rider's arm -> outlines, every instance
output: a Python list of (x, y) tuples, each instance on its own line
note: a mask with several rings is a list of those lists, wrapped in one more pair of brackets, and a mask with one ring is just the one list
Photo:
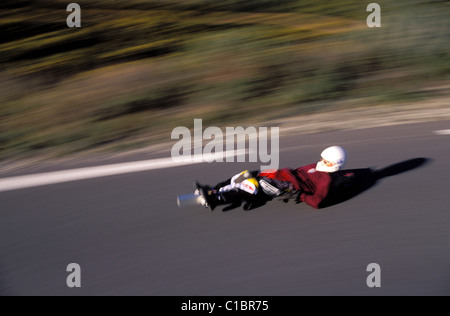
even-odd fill
[(317, 186), (316, 190), (313, 194), (309, 193), (304, 193), (300, 194), (299, 199), (302, 202), (304, 202), (316, 209), (319, 209), (321, 204), (329, 194), (330, 182), (326, 181), (324, 181)]
[(307, 203), (307, 204), (316, 209), (319, 209), (321, 203), (325, 198), (327, 196), (319, 193), (312, 195), (304, 193), (300, 195), (300, 201), (303, 202)]

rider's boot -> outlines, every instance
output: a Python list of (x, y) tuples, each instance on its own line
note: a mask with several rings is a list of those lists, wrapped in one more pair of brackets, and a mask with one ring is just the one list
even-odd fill
[(205, 207), (210, 209), (212, 212), (219, 204), (220, 206), (220, 201), (218, 198), (217, 190), (210, 186), (205, 185), (201, 185), (197, 181), (195, 185), (197, 189), (195, 193), (197, 195), (202, 196), (202, 200), (201, 204)]

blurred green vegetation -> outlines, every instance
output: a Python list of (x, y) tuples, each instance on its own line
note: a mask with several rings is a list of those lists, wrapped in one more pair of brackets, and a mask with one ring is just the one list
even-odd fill
[(336, 110), (335, 101), (361, 99), (360, 106), (422, 100), (444, 91), (428, 89), (449, 80), (450, 66), (449, 45), (450, 34), (449, 19), (450, 7), (448, 1), (416, 0), (378, 0), (382, 8), (382, 29), (369, 29), (366, 24), (368, 1), (232, 0), (127, 0), (115, 1), (79, 0), (82, 10), (82, 29), (71, 29), (66, 26), (68, 1), (3, 0), (0, 4), (0, 149), (0, 159), (46, 153), (65, 154), (93, 148), (126, 148), (169, 140), (171, 130), (180, 125), (192, 127), (194, 118), (203, 118), (205, 125), (235, 125), (315, 112)]

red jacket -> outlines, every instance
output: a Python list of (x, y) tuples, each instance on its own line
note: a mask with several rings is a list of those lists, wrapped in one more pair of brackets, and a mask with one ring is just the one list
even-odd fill
[(263, 172), (258, 176), (266, 177), (282, 181), (287, 181), (293, 184), (296, 190), (300, 190), (303, 192), (299, 197), (299, 201), (304, 202), (316, 209), (319, 209), (321, 204), (327, 196), (330, 190), (332, 179), (329, 173), (316, 171), (316, 164), (312, 164), (307, 166), (299, 168), (295, 170), (289, 169), (283, 169), (273, 172)]

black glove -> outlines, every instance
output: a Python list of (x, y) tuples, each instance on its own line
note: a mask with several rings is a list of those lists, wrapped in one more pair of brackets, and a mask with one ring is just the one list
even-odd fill
[(297, 192), (296, 203), (299, 204), (303, 202), (301, 198), (302, 194), (303, 196), (304, 191), (302, 190), (298, 190)]
[(289, 186), (284, 189), (284, 193), (280, 196), (280, 200), (281, 200), (286, 203), (287, 203), (292, 199), (298, 199), (299, 191), (295, 190), (294, 185), (290, 183), (289, 182)]

